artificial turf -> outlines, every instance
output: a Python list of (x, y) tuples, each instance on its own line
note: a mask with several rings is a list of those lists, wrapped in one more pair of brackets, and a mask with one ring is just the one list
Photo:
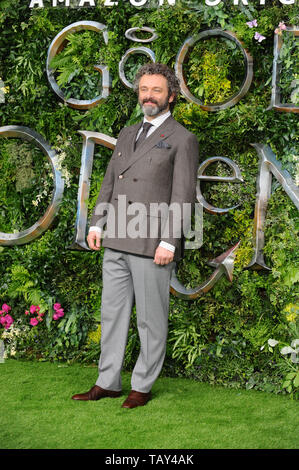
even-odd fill
[(73, 394), (85, 392), (94, 384), (97, 377), (97, 368), (78, 364), (69, 365), (53, 363), (20, 361), (10, 359), (0, 364), (0, 419), (2, 432), (1, 449), (297, 449), (299, 442), (298, 430), (299, 426), (298, 402), (290, 400), (288, 396), (278, 395), (250, 390), (239, 390), (224, 388), (181, 378), (159, 378), (152, 389), (153, 399), (145, 406), (130, 410), (120, 407), (130, 389), (130, 373), (123, 373), (123, 396), (119, 398), (100, 400), (96, 402), (79, 402), (70, 399)]

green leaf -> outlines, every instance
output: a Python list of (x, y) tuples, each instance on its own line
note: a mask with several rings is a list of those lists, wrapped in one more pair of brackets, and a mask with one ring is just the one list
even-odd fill
[(298, 371), (295, 378), (294, 379), (293, 383), (295, 388), (299, 387), (299, 371)]

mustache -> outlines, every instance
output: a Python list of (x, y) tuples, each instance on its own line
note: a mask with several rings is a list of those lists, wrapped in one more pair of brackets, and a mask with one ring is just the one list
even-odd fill
[(150, 103), (152, 103), (158, 105), (158, 103), (155, 99), (149, 98), (151, 99), (145, 99), (147, 98), (143, 99), (142, 104), (147, 103), (145, 102)]

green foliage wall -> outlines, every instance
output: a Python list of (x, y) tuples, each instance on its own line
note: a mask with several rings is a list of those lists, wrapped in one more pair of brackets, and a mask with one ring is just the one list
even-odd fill
[[(258, 155), (250, 144), (255, 142), (268, 144), (293, 178), (298, 180), (297, 118), (295, 114), (265, 110), (270, 104), (274, 30), (280, 22), (290, 25), (298, 24), (298, 7), (274, 1), (268, 6), (235, 7), (228, 1), (209, 8), (201, 2), (184, 2), (159, 8), (153, 2), (148, 8), (135, 8), (128, 2), (119, 2), (118, 8), (107, 8), (100, 1), (95, 8), (60, 8), (28, 9), (29, 2), (1, 0), (0, 5), (0, 74), (5, 86), (5, 102), (0, 104), (0, 125), (24, 125), (40, 133), (59, 155), (66, 185), (60, 210), (51, 228), (40, 237), (27, 245), (0, 248), (0, 303), (10, 305), (15, 324), (3, 334), (8, 355), (43, 359), (97, 361), (99, 350), (102, 253), (77, 252), (67, 249), (73, 240), (82, 144), (78, 130), (93, 130), (116, 137), (123, 126), (136, 122), (141, 117), (134, 93), (123, 85), (118, 75), (118, 64), (127, 49), (141, 45), (124, 38), (127, 28), (145, 26), (154, 27), (159, 37), (148, 45), (156, 54), (156, 60), (174, 66), (177, 52), (186, 38), (202, 30), (216, 27), (235, 32), (254, 59), (254, 77), (249, 92), (234, 106), (215, 113), (204, 111), (180, 97), (174, 112), (175, 118), (197, 135), (200, 145), (200, 161), (218, 155), (229, 157), (239, 165), (245, 183), (236, 185), (221, 184), (205, 185), (204, 196), (215, 206), (224, 207), (240, 202), (238, 208), (221, 217), (204, 213), (204, 243), (200, 250), (189, 250), (179, 268), (179, 277), (186, 286), (196, 287), (213, 272), (206, 263), (242, 240), (237, 253), (232, 284), (224, 276), (210, 292), (190, 302), (171, 296), (168, 345), (164, 373), (191, 376), (201, 380), (238, 387), (252, 387), (279, 392), (286, 374), (297, 373), (297, 366), (267, 342), (271, 338), (288, 345), (298, 335), (296, 306), (298, 290), (298, 221), (296, 208), (277, 182), (273, 181), (265, 230), (265, 257), (272, 270), (267, 273), (243, 269), (251, 260), (253, 244), (252, 237), (258, 163)], [(53, 183), (46, 160), (31, 144), (12, 139), (0, 139), (0, 231), (11, 232), (26, 229), (41, 216), (50, 200)], [(224, 100), (240, 86), (240, 58), (235, 50), (229, 50), (229, 44), (212, 41), (195, 45), (184, 67), (189, 89), (204, 101)], [(87, 99), (95, 96), (98, 76), (93, 71), (93, 63), (106, 63), (112, 77), (112, 92), (102, 104), (88, 111), (75, 110), (61, 103), (51, 89), (45, 72), (47, 51), (52, 40), (65, 26), (80, 20), (92, 20), (105, 24), (109, 31), (109, 43), (105, 46), (101, 36), (89, 32), (73, 34), (63, 52), (56, 57), (57, 78), (68, 96)], [(89, 207), (93, 207), (112, 151), (97, 147), (94, 160)], [(281, 79), (283, 98), (290, 101), (290, 81), (299, 78), (293, 42), (285, 50), (284, 60), (288, 65)], [(125, 365), (130, 368), (138, 354), (138, 337), (134, 315), (131, 324)], [(33, 328), (24, 312), (32, 305), (39, 305), (44, 314), (42, 322)], [(135, 55), (127, 64), (126, 75), (131, 80), (143, 59)], [(58, 321), (52, 319), (54, 303), (63, 305), (65, 316)], [(297, 389), (293, 374), (283, 385), (290, 393)], [(258, 28), (249, 28), (246, 22), (257, 18)], [(260, 43), (253, 37), (257, 30), (266, 38)]]

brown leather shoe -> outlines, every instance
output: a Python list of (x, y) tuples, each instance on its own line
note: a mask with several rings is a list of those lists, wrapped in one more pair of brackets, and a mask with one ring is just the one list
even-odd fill
[(136, 391), (132, 389), (124, 403), (122, 404), (122, 408), (134, 408), (140, 406), (144, 406), (151, 398), (151, 392), (145, 393)]
[(77, 394), (73, 396), (72, 397), (73, 400), (83, 400), (81, 401), (98, 400), (107, 397), (111, 398), (115, 398), (120, 396), (122, 392), (120, 391), (116, 391), (106, 390), (96, 385), (94, 385), (88, 392), (80, 394)]

